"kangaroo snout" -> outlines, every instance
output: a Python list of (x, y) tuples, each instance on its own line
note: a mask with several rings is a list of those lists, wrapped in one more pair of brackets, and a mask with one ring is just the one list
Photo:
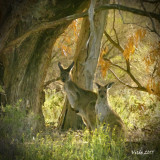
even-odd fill
[(63, 81), (61, 82), (65, 82), (66, 79), (64, 78), (60, 79)]
[(106, 95), (100, 94), (98, 95), (102, 98), (106, 97), (104, 96)]

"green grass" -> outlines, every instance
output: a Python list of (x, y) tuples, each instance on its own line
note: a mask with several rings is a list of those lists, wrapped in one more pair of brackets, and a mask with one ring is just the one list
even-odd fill
[(55, 138), (54, 135), (48, 135), (38, 134), (35, 138), (34, 140), (30, 140), (29, 142), (24, 142), (23, 144), (19, 144), (17, 150), (19, 150), (20, 155), (14, 155), (17, 160), (22, 158), (28, 160), (60, 160), (64, 159), (65, 160), (93, 160), (108, 159), (113, 160), (117, 159), (121, 160), (125, 159), (126, 156), (125, 151), (125, 146), (123, 141), (121, 140), (115, 142), (114, 140), (110, 140), (110, 139), (107, 134), (106, 134), (101, 130), (90, 133), (89, 133), (90, 132), (87, 130), (76, 132), (69, 131)]
[(53, 124), (54, 127), (57, 127), (58, 123), (58, 119), (61, 113), (63, 107), (64, 101), (64, 94), (63, 96), (62, 92), (57, 92), (54, 90), (46, 90), (45, 93), (45, 102), (43, 106), (42, 107), (43, 112), (45, 119), (46, 126), (47, 125)]
[[(63, 97), (62, 93), (53, 91), (54, 92), (46, 94), (46, 101), (43, 107), (43, 111), (47, 126), (45, 131), (37, 133), (38, 134), (33, 133), (32, 124), (35, 120), (33, 114), (27, 115), (25, 111), (19, 107), (19, 102), (14, 106), (10, 106), (2, 107), (3, 113), (0, 117), (0, 160), (70, 160), (149, 160), (158, 160), (160, 156), (160, 139), (158, 136), (159, 132), (157, 127), (159, 122), (159, 111), (160, 103), (150, 96), (142, 95), (138, 97), (129, 93), (116, 96), (110, 96), (110, 101), (115, 110), (121, 117), (126, 124), (127, 128), (131, 130), (130, 136), (125, 140), (119, 139), (115, 141), (115, 138), (111, 139), (107, 133), (101, 128), (91, 132), (86, 129), (79, 131), (74, 131), (70, 130), (66, 132), (60, 132), (54, 128), (56, 127), (58, 120), (63, 104)], [(147, 138), (142, 129), (149, 124), (149, 130), (152, 126), (152, 136), (150, 133)], [(143, 136), (138, 136), (137, 132), (138, 130)], [(134, 131), (134, 124), (139, 129)], [(143, 108), (140, 106), (143, 105)], [(138, 139), (134, 138), (138, 137)]]
[(23, 110), (18, 107), (18, 103), (15, 107), (10, 106), (6, 106), (3, 110), (3, 114), (0, 118), (1, 125), (0, 126), (0, 159), (4, 160), (12, 159), (19, 160), (23, 159), (24, 160), (60, 160), (64, 159), (69, 160), (76, 160), (81, 159), (88, 160), (111, 159), (120, 159), (120, 160), (125, 158), (125, 146), (122, 140), (115, 141), (110, 139), (107, 133), (100, 128), (97, 130), (91, 132), (87, 129), (80, 131), (75, 132), (71, 130), (67, 132), (60, 133), (46, 130), (46, 131), (38, 133), (35, 136), (32, 132), (32, 129), (30, 125), (30, 120), (28, 116)]
[[(110, 138), (107, 133), (101, 129), (93, 131), (95, 132), (90, 132), (86, 129), (82, 131), (68, 131), (64, 133), (60, 133), (56, 132), (54, 133), (50, 133), (42, 132), (37, 134), (34, 138), (30, 139), (26, 139), (22, 142), (20, 141), (16, 142), (9, 146), (8, 150), (3, 150), (5, 151), (0, 157), (2, 160), (6, 160), (10, 159), (19, 160), (23, 159), (24, 160), (131, 160), (129, 159), (138, 160), (145, 160), (149, 159), (154, 160), (158, 160), (159, 154), (158, 156), (158, 151), (155, 150), (155, 144), (150, 144), (147, 146), (151, 148), (145, 148), (147, 143), (141, 142), (136, 143), (130, 142), (126, 142), (120, 139), (116, 141)], [(154, 151), (154, 154), (142, 155), (132, 154), (132, 152), (136, 152), (141, 150), (146, 151)]]

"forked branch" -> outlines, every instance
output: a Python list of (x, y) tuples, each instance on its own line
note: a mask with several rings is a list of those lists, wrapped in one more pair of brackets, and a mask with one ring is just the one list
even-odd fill
[(115, 77), (118, 81), (129, 88), (134, 89), (138, 89), (136, 90), (148, 92), (146, 88), (142, 87), (134, 87), (127, 84), (120, 79), (110, 68), (109, 70)]
[[(111, 72), (121, 83), (130, 88), (133, 88), (139, 90), (148, 92), (146, 91), (148, 90), (139, 83), (139, 82), (134, 76), (131, 72), (130, 67), (130, 61), (128, 60), (126, 60), (126, 68), (128, 69), (125, 69), (122, 67), (118, 65), (111, 62), (110, 60), (106, 59), (105, 60), (109, 61), (111, 65), (116, 67), (122, 70), (128, 74), (132, 80), (136, 83), (138, 87), (133, 87), (127, 84), (126, 84), (120, 80), (112, 70), (110, 70)], [(124, 50), (120, 45), (121, 44), (116, 43), (110, 36), (111, 35), (108, 35), (106, 31), (104, 33), (110, 42), (118, 49), (119, 49), (123, 54)]]
[(141, 5), (143, 9), (146, 13), (147, 15), (148, 13), (148, 18), (149, 17), (152, 24), (152, 29), (151, 29), (148, 27), (150, 31), (156, 33), (160, 38), (160, 35), (157, 31), (155, 25), (155, 24), (149, 12), (147, 12), (147, 11), (144, 5), (142, 0), (140, 0)]

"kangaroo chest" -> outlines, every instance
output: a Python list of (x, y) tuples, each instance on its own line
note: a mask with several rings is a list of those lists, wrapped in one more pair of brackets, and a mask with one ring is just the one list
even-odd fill
[(104, 118), (108, 116), (107, 115), (111, 114), (110, 113), (110, 109), (108, 105), (108, 104), (105, 103), (105, 101), (99, 100), (97, 100), (97, 102), (95, 106), (96, 113), (98, 118), (102, 123), (104, 119)]
[(64, 86), (65, 93), (66, 91), (67, 97), (68, 98), (70, 105), (71, 103), (71, 105), (73, 109), (75, 105), (77, 100), (78, 99), (77, 94), (75, 90), (73, 85), (68, 82), (68, 84), (67, 82)]

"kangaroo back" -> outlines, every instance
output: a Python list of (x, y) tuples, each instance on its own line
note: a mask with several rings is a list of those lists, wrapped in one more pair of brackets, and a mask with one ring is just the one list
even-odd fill
[(64, 89), (67, 95), (67, 97), (72, 108), (75, 110), (77, 114), (81, 116), (85, 124), (86, 124), (88, 128), (93, 129), (95, 128), (96, 121), (95, 106), (96, 101), (97, 97), (97, 94), (91, 91), (82, 89), (78, 85), (73, 82), (70, 76), (70, 72), (73, 66), (74, 66), (74, 61), (68, 68), (64, 69), (62, 66), (60, 62), (59, 61), (58, 65), (60, 69), (60, 77), (62, 81), (64, 84)]

